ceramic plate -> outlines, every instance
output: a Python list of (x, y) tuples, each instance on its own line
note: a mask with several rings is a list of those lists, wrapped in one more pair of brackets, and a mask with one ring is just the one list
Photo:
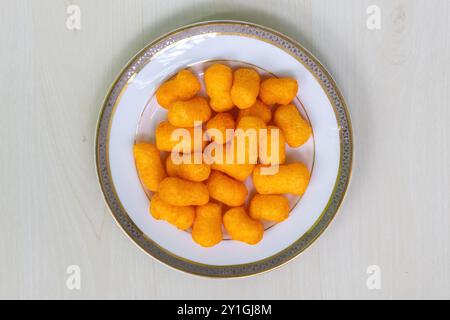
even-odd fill
[[(352, 131), (349, 115), (342, 97), (335, 83), (327, 71), (311, 54), (295, 41), (271, 29), (243, 22), (225, 21), (215, 21), (191, 25), (174, 31), (152, 42), (132, 59), (117, 78), (106, 98), (98, 121), (96, 144), (96, 161), (99, 180), (106, 201), (115, 219), (128, 236), (144, 251), (158, 260), (173, 268), (193, 274), (211, 277), (239, 277), (252, 275), (270, 270), (284, 264), (304, 251), (327, 227), (334, 217), (344, 197), (351, 175), (353, 155)], [(181, 231), (164, 222), (153, 219), (148, 211), (151, 195), (145, 192), (137, 174), (131, 146), (137, 141), (153, 142), (156, 125), (166, 117), (166, 111), (157, 104), (154, 94), (159, 85), (174, 75), (179, 69), (189, 68), (202, 80), (204, 69), (210, 64), (218, 61), (234, 67), (249, 66), (259, 71), (262, 76), (296, 77), (300, 88), (295, 104), (312, 126), (314, 136), (300, 149), (289, 149), (287, 153), (288, 161), (299, 160), (307, 165), (311, 173), (311, 181), (305, 194), (301, 197), (290, 197), (291, 209), (290, 217), (285, 222), (274, 225), (267, 224), (263, 240), (255, 247), (225, 238), (218, 246), (206, 249), (194, 243), (189, 232)], [(246, 183), (251, 191), (251, 179)]]

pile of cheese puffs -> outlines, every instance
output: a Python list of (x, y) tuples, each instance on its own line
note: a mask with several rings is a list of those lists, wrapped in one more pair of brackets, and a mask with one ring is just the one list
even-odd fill
[[(202, 83), (189, 69), (181, 70), (172, 78), (161, 85), (155, 94), (160, 106), (168, 110), (167, 120), (158, 124), (155, 134), (155, 143), (136, 143), (133, 150), (138, 173), (144, 187), (152, 192), (149, 211), (155, 219), (164, 220), (182, 230), (191, 230), (193, 241), (204, 247), (213, 247), (222, 241), (224, 228), (232, 239), (254, 245), (262, 240), (264, 232), (263, 221), (281, 222), (288, 218), (291, 209), (286, 194), (303, 195), (309, 183), (310, 174), (304, 163), (286, 163), (286, 145), (297, 149), (308, 141), (312, 133), (309, 123), (304, 120), (293, 102), (298, 92), (298, 82), (291, 78), (274, 78), (261, 79), (261, 75), (253, 68), (239, 68), (235, 70), (224, 64), (216, 63), (206, 68), (203, 79), (206, 94), (201, 95)], [(238, 129), (266, 130), (265, 138), (266, 143), (265, 152), (257, 148), (257, 154), (251, 154), (246, 144), (237, 144), (235, 135), (228, 133)], [(206, 149), (212, 150), (222, 149), (224, 155), (233, 148), (234, 153), (244, 152), (244, 162), (221, 160), (194, 162), (194, 158), (204, 159)], [(200, 143), (194, 143), (195, 139), (173, 139), (173, 132), (182, 127), (193, 136), (196, 129), (207, 133), (213, 130), (222, 134), (211, 135)], [(249, 192), (244, 182), (252, 177), (256, 193), (245, 208)], [(271, 146), (273, 130), (277, 130), (279, 148), (274, 155)], [(180, 156), (193, 160), (180, 163), (171, 156), (175, 152), (179, 153), (180, 144), (184, 153)], [(274, 174), (264, 174), (263, 169), (274, 165), (278, 167)]]

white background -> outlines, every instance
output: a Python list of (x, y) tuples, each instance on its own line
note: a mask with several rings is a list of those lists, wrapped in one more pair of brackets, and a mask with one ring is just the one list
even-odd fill
[[(0, 5), (0, 206), (0, 298), (279, 298), (450, 298), (449, 206), (450, 150), (450, 35), (450, 0), (401, 0), (195, 1), (94, 0), (62, 1), (1, 0)], [(211, 19), (233, 19), (246, 20), (272, 27), (298, 40), (322, 61), (336, 79), (348, 104), (352, 117), (355, 134), (356, 159), (352, 184), (342, 210), (328, 231), (306, 252), (283, 268), (253, 278), (233, 280), (209, 280), (178, 273), (154, 261), (138, 249), (122, 232), (112, 219), (105, 205), (98, 186), (94, 161), (94, 136), (97, 118), (103, 98), (114, 78), (132, 55), (157, 36), (188, 23)], [(382, 15), (381, 30), (368, 30), (366, 26), (366, 8), (371, 4), (380, 5)], [(71, 31), (66, 28), (66, 7), (74, 3), (81, 7), (81, 30)], [(81, 266), (81, 290), (69, 291), (66, 286), (66, 268), (73, 264)], [(382, 289), (370, 291), (366, 286), (368, 265), (380, 265)]]

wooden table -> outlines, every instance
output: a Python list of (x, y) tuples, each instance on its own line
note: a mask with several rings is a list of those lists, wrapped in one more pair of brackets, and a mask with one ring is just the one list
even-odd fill
[[(2, 213), (0, 217), (0, 298), (256, 298), (369, 298), (450, 298), (449, 196), (450, 166), (450, 0), (390, 0), (193, 1), (177, 0), (145, 1), (78, 0), (70, 1), (2, 0), (0, 12), (0, 88), (1, 106), (0, 129), (1, 171), (0, 194)], [(272, 27), (300, 41), (320, 59), (334, 76), (348, 102), (354, 126), (356, 155), (353, 179), (346, 201), (331, 228), (306, 252), (283, 268), (257, 277), (237, 280), (209, 280), (178, 273), (154, 261), (142, 252), (123, 234), (106, 209), (97, 181), (94, 160), (94, 135), (98, 113), (105, 94), (116, 75), (132, 55), (157, 36), (185, 24), (210, 19), (230, 19), (245, 20)], [(81, 290), (68, 290), (66, 268), (75, 264), (81, 268)], [(368, 266), (379, 266), (381, 273), (381, 290), (369, 290), (366, 284)], [(365, 12), (370, 4), (380, 8), (381, 29), (368, 29), (366, 20), (374, 17)], [(81, 10), (81, 30), (66, 28), (67, 19), (72, 15), (73, 3)]]

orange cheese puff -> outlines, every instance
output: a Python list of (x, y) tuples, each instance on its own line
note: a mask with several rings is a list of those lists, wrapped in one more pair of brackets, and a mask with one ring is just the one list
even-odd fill
[(266, 129), (266, 125), (264, 121), (259, 117), (255, 116), (245, 116), (240, 119), (237, 126), (237, 129), (241, 129), (245, 131), (249, 129), (259, 130), (262, 129)]
[(235, 130), (235, 122), (232, 115), (229, 113), (218, 113), (212, 118), (207, 122), (206, 129), (211, 131), (211, 133), (216, 129), (218, 134), (220, 131), (220, 137), (212, 134), (211, 135), (211, 140), (219, 144), (223, 144), (227, 142), (232, 139), (233, 135), (227, 137), (226, 131), (231, 129)]
[(166, 177), (166, 174), (163, 166), (161, 162), (160, 153), (158, 149), (154, 145), (146, 143), (138, 143), (134, 145), (133, 150), (136, 165), (139, 176), (144, 186), (151, 191), (156, 191), (159, 183)]
[[(223, 146), (222, 153), (223, 157), (222, 161), (216, 161), (211, 165), (212, 169), (222, 172), (237, 180), (244, 182), (252, 173), (256, 164), (244, 163), (238, 163), (237, 150), (237, 143), (231, 142)], [(234, 159), (230, 157), (233, 152), (234, 154)], [(230, 150), (234, 147), (234, 151)], [(226, 155), (229, 154), (229, 156)]]
[(161, 199), (165, 202), (171, 205), (176, 206), (204, 205), (209, 202), (209, 196), (208, 189), (203, 183), (199, 182), (194, 182), (182, 179), (175, 177), (169, 177), (160, 182), (157, 190)]
[(206, 89), (207, 93), (210, 98), (210, 105), (213, 110), (217, 112), (222, 112), (231, 110), (234, 106), (233, 102), (231, 98), (230, 92), (232, 85), (233, 77), (231, 68), (222, 64), (214, 64), (207, 69), (204, 76)]
[(213, 170), (209, 178), (206, 183), (211, 198), (221, 202), (231, 207), (242, 206), (244, 203), (248, 194), (246, 186), (241, 182), (235, 180), (231, 178), (220, 172)]
[(266, 176), (262, 170), (264, 166), (258, 164), (253, 173), (253, 182), (258, 193), (266, 195), (269, 194), (285, 194), (287, 193), (302, 196), (306, 190), (310, 179), (310, 175), (306, 166), (300, 163), (294, 163), (292, 164), (279, 166), (277, 173), (266, 174)]
[[(267, 128), (266, 125), (262, 119), (258, 117), (254, 116), (246, 116), (242, 118), (241, 118), (237, 125), (236, 129), (242, 129), (244, 133), (250, 134), (250, 130), (254, 130), (255, 136), (257, 139), (256, 138), (256, 142), (258, 142), (260, 131)], [(237, 138), (238, 134), (235, 134), (235, 138)], [(245, 139), (249, 139), (248, 137)], [(245, 147), (249, 147), (251, 146), (247, 146)]]
[(156, 97), (159, 104), (164, 108), (168, 108), (171, 103), (177, 100), (187, 100), (195, 96), (199, 92), (201, 88), (201, 84), (194, 74), (188, 70), (182, 70), (172, 79), (167, 81), (161, 85), (158, 89), (156, 93)]
[(266, 124), (269, 123), (272, 117), (272, 113), (270, 108), (258, 99), (257, 99), (254, 105), (251, 107), (247, 109), (240, 110), (238, 115), (237, 122), (239, 122), (242, 117), (249, 116), (255, 116), (261, 118)]
[[(173, 153), (167, 157), (166, 164), (166, 170), (168, 175), (172, 177), (177, 177), (196, 182), (201, 182), (207, 180), (210, 174), (211, 170), (211, 166), (203, 162), (202, 155), (200, 152), (199, 157), (201, 159), (201, 163), (195, 163), (195, 154), (193, 153), (189, 155), (180, 155), (180, 158), (175, 161), (171, 158), (176, 154)], [(184, 162), (177, 164), (177, 160), (181, 160)], [(181, 157), (184, 157), (183, 160)]]
[(286, 141), (290, 147), (296, 148), (301, 146), (308, 141), (312, 134), (312, 130), (308, 122), (303, 119), (299, 112), (297, 108), (294, 104), (279, 106), (276, 110), (274, 116), (274, 121), (277, 126), (283, 131)]
[(208, 203), (207, 205), (196, 207), (196, 217), (193, 226), (192, 233), (192, 237), (195, 242), (204, 247), (211, 247), (216, 245), (221, 242), (223, 238), (222, 229), (222, 211), (221, 206), (215, 203)]
[(190, 206), (174, 206), (167, 203), (162, 200), (158, 193), (155, 193), (151, 199), (149, 211), (154, 218), (158, 220), (164, 220), (182, 230), (186, 230), (190, 228), (194, 221), (195, 215), (195, 211), (194, 207)]
[[(281, 130), (275, 126), (269, 126), (267, 129), (267, 136), (262, 135), (259, 144), (259, 159), (261, 164), (267, 165), (271, 165), (284, 164), (286, 160), (286, 153), (285, 146), (286, 142), (282, 130)], [(278, 160), (276, 157), (272, 157), (272, 134), (275, 134), (275, 130), (279, 131), (278, 132), (278, 147), (274, 144), (274, 150), (278, 151)]]
[(237, 208), (233, 208), (229, 210), (224, 214), (223, 219), (223, 223), (226, 230), (233, 240), (241, 241), (251, 245), (255, 245), (261, 241), (263, 237), (264, 229), (262, 223), (249, 217), (243, 207), (239, 207)]
[(212, 164), (212, 169), (218, 171), (222, 172), (228, 175), (233, 178), (242, 182), (246, 180), (249, 176), (251, 176), (255, 166), (254, 164), (221, 164), (216, 163)]
[[(202, 140), (203, 131), (200, 126), (195, 128), (182, 128), (176, 127), (172, 125), (166, 121), (162, 121), (156, 129), (156, 145), (159, 150), (169, 152), (174, 151), (187, 153), (194, 152), (201, 152), (206, 144), (206, 141)], [(196, 145), (194, 135), (195, 130), (197, 130), (199, 135), (202, 142), (201, 145)], [(184, 135), (178, 136), (178, 139), (172, 139), (172, 134), (177, 130), (183, 130)]]
[(233, 85), (231, 91), (231, 97), (234, 104), (240, 109), (246, 109), (252, 107), (255, 103), (257, 97), (259, 93), (260, 81), (260, 75), (255, 70), (247, 68), (242, 68), (235, 71), (234, 74)]
[(288, 104), (292, 102), (296, 96), (298, 91), (298, 84), (296, 80), (291, 78), (271, 78), (264, 80), (261, 84), (260, 93), (260, 97), (263, 102), (269, 105), (278, 104), (284, 105)]
[(289, 217), (290, 208), (288, 199), (284, 196), (280, 195), (266, 195), (256, 194), (252, 199), (250, 203), (249, 212), (251, 217), (256, 220), (264, 220), (276, 222), (281, 222), (287, 219), (288, 215)]
[(209, 120), (211, 116), (211, 110), (205, 98), (197, 96), (189, 100), (178, 100), (171, 103), (169, 107), (168, 117), (168, 121), (173, 125), (179, 127), (194, 127), (196, 122), (205, 122)]

